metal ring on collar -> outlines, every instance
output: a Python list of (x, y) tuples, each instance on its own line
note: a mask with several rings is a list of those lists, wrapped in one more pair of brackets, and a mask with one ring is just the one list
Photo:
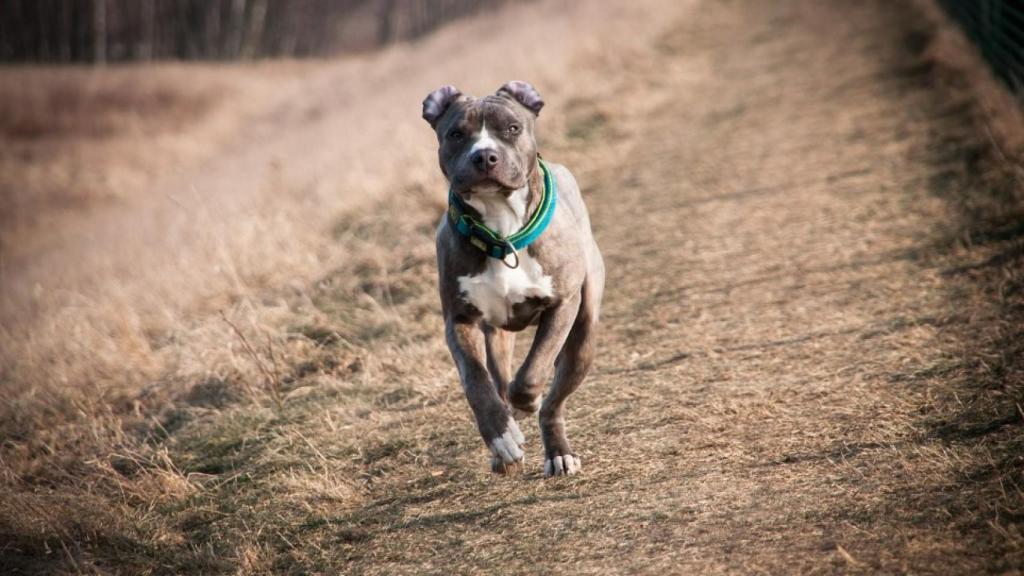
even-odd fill
[[(520, 263), (520, 259), (517, 251), (514, 245), (510, 242), (506, 240), (504, 243), (507, 250), (505, 254), (501, 259), (502, 263), (511, 269), (515, 269), (519, 267)], [(515, 255), (515, 264), (511, 265), (508, 263), (507, 258), (509, 254)]]

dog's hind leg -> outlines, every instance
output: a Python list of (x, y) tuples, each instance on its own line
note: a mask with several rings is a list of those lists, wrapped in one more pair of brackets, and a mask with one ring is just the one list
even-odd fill
[(579, 311), (568, 337), (557, 359), (555, 376), (550, 391), (544, 399), (539, 412), (539, 425), (545, 451), (544, 471), (546, 476), (576, 474), (581, 468), (581, 460), (572, 450), (565, 431), (565, 401), (580, 385), (591, 367), (594, 355), (596, 331), (603, 288), (603, 277), (589, 277), (582, 288), (582, 300)]
[(485, 324), (484, 329), (486, 342), (487, 358), (487, 366), (498, 394), (504, 402), (508, 403), (508, 388), (512, 378), (512, 366), (515, 341), (515, 333)]

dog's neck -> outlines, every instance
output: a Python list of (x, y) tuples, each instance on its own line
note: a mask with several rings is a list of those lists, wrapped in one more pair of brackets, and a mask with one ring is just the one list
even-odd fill
[(530, 216), (537, 208), (543, 192), (543, 179), (538, 165), (535, 161), (526, 186), (509, 192), (498, 191), (474, 194), (465, 201), (470, 207), (479, 213), (479, 217), (486, 226), (502, 236), (508, 236), (523, 228)]

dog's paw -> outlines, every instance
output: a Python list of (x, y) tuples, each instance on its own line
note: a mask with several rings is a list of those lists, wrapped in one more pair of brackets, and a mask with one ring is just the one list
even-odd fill
[(509, 417), (505, 431), (499, 436), (489, 441), (488, 445), (492, 453), (492, 470), (499, 473), (507, 473), (515, 469), (522, 462), (524, 455), (522, 447), (525, 439), (516, 422), (513, 418)]
[(541, 405), (541, 398), (538, 396), (532, 399), (529, 403), (520, 402), (519, 404), (512, 402), (512, 415), (515, 420), (521, 420), (534, 414), (537, 413)]
[(513, 406), (512, 409), (512, 415), (515, 420), (519, 421), (532, 416), (539, 410), (541, 402), (539, 398), (534, 401), (534, 403), (524, 408)]
[(580, 458), (573, 454), (558, 454), (546, 459), (544, 465), (544, 472), (546, 477), (568, 475), (573, 475), (581, 471), (582, 467)]
[(506, 476), (520, 474), (523, 470), (523, 465), (522, 461), (515, 462), (507, 464), (497, 457), (492, 457), (491, 462), (491, 469), (493, 473)]

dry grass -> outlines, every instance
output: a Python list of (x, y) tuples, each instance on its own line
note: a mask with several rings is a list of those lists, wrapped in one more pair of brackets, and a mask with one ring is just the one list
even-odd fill
[(80, 233), (82, 216), (144, 198), (156, 182), (210, 157), (223, 147), (239, 126), (270, 105), (280, 91), (275, 85), (299, 76), (308, 66), (291, 63), (274, 63), (247, 69), (160, 64), (142, 68), (116, 67), (99, 69), (40, 67), (8, 67), (0, 69), (0, 204), (0, 247), (8, 273), (14, 274), (28, 260), (71, 241)]
[[(1013, 119), (974, 60), (953, 58), (956, 35), (899, 3), (680, 3), (651, 0), (628, 7), (543, 2), (506, 11), (538, 41), (509, 59), (503, 48), (522, 31), (497, 31), (487, 17), (460, 23), (419, 44), (363, 58), (291, 68), (221, 141), (212, 160), (148, 182), (145, 197), (79, 218), (80, 241), (60, 241), (4, 277), (0, 423), (0, 567), (27, 572), (192, 573), (551, 573), (1015, 572), (1024, 562), (1021, 479), (1022, 334), (1021, 202)], [(427, 129), (416, 116), (421, 95), (445, 82), (481, 93), (514, 76), (535, 80), (550, 103), (541, 122), (544, 154), (571, 166), (585, 186), (610, 273), (602, 356), (595, 374), (571, 401), (570, 428), (586, 464), (581, 478), (541, 481), (536, 433), (523, 477), (491, 477), (439, 333), (431, 236), (444, 199)], [(229, 82), (205, 114), (218, 115), (240, 95)]]

